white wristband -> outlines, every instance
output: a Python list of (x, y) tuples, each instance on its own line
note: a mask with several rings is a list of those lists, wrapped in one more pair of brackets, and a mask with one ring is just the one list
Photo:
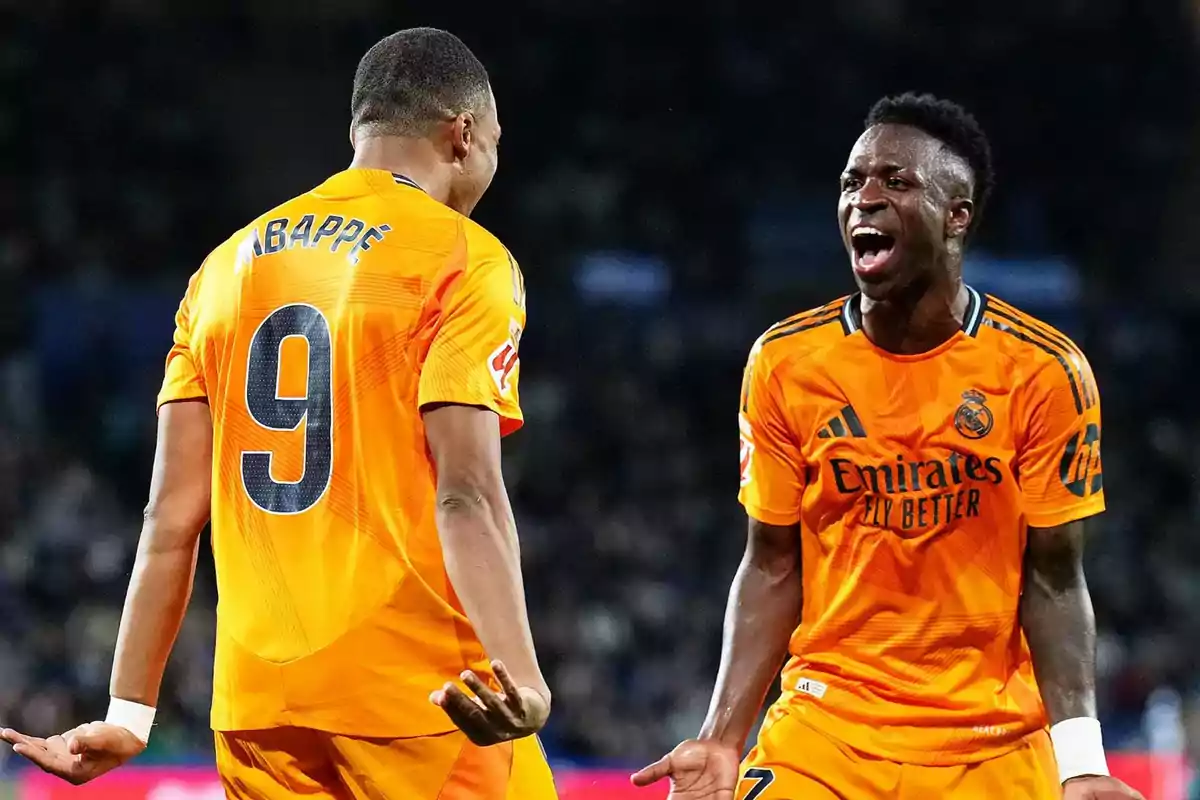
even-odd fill
[(1109, 771), (1103, 746), (1100, 721), (1089, 717), (1076, 717), (1058, 722), (1050, 728), (1050, 736), (1058, 766), (1060, 781), (1064, 783), (1070, 779), (1086, 775), (1109, 776)]
[(128, 730), (144, 743), (147, 743), (156, 713), (156, 708), (114, 697), (110, 699), (110, 704), (105, 721), (106, 723), (122, 727)]

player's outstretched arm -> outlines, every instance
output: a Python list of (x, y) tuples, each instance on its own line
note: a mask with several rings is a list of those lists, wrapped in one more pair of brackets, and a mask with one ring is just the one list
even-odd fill
[(799, 526), (774, 526), (749, 518), (747, 545), (732, 586), (725, 616), (721, 661), (713, 696), (700, 736), (733, 747), (740, 755), (772, 683), (777, 677), (786, 656), (790, 637), (799, 624), (802, 604)]
[(802, 604), (802, 586), (800, 566), (800, 542), (798, 526), (773, 526), (750, 518), (746, 549), (732, 586), (726, 610), (721, 661), (709, 711), (698, 738), (684, 742), (671, 753), (632, 776), (633, 784), (644, 787), (665, 777), (672, 778), (671, 800), (733, 800), (741, 754), (764, 700), (785, 658), (790, 636), (799, 623)]
[(212, 427), (209, 405), (199, 400), (165, 404), (159, 417), (157, 449), (152, 474), (149, 500), (119, 630), (110, 689), (112, 700), (107, 721), (87, 723), (61, 735), (43, 739), (6, 729), (0, 735), (17, 752), (44, 770), (79, 785), (111, 770), (143, 751), (148, 738), (165, 666), (182, 622), (190, 596), (200, 533), (210, 514)]
[(1084, 522), (1080, 520), (1051, 528), (1029, 528), (1024, 570), (1025, 582), (1020, 608), (1020, 619), (1033, 659), (1037, 680), (1052, 727), (1056, 755), (1062, 775), (1075, 775), (1064, 782), (1064, 800), (1126, 800), (1142, 796), (1118, 780), (1108, 776), (1098, 724), (1094, 683), (1095, 661), (1095, 626), (1093, 608), (1083, 569)]
[(543, 728), (550, 711), (550, 692), (538, 665), (526, 609), (516, 528), (502, 475), (499, 418), (493, 410), (473, 406), (450, 404), (427, 407), (423, 415), (427, 438), (438, 476), (436, 517), (445, 563), (453, 588), (492, 662), (502, 692), (493, 692), (478, 675), (468, 672), (461, 677), (479, 699), (474, 700), (450, 683), (431, 697), (476, 744), (486, 745), (531, 735)]

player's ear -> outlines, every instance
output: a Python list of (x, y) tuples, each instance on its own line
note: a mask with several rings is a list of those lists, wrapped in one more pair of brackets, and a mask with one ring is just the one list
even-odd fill
[(356, 125), (352, 122), (349, 128), (349, 139), (352, 149), (356, 149)]
[(973, 201), (968, 197), (957, 197), (951, 200), (945, 226), (945, 234), (947, 238), (956, 239), (964, 238), (969, 228), (973, 215), (974, 206)]
[(458, 114), (454, 119), (451, 128), (451, 141), (456, 159), (461, 161), (466, 159), (474, 142), (476, 122), (473, 114), (469, 111)]

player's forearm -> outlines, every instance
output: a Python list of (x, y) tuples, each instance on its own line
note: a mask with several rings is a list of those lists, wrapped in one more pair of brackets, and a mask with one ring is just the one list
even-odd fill
[(156, 706), (166, 664), (182, 623), (191, 594), (198, 549), (198, 537), (194, 537), (190, 547), (175, 545), (166, 548), (155, 546), (156, 532), (149, 530), (143, 533), (126, 598), (118, 635), (109, 692), (113, 697), (150, 706)]
[(537, 690), (549, 699), (549, 691), (537, 661), (525, 600), (518, 541), (507, 498), (502, 491), (484, 492), (466, 488), (440, 488), (437, 521), (447, 571), (454, 589), (489, 658), (502, 661), (517, 684)]
[(701, 739), (715, 739), (741, 750), (786, 656), (790, 636), (799, 623), (802, 600), (802, 585), (797, 554), (794, 548), (756, 548), (752, 543), (744, 556), (732, 585), (725, 617), (721, 663), (709, 710), (700, 734)]
[(1080, 553), (1074, 552), (1069, 541), (1033, 543), (1026, 558), (1026, 580), (1020, 608), (1020, 618), (1033, 659), (1036, 677), (1051, 724), (1067, 719), (1097, 716), (1094, 682), (1095, 648), (1095, 625), (1093, 609), (1082, 566)]

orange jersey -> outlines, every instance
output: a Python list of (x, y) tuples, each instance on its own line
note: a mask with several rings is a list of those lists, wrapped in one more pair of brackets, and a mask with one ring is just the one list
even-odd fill
[(372, 737), (415, 737), (453, 729), (443, 712), (429, 703), (427, 695), (468, 668), (486, 669), (485, 653), (451, 588), (435, 525), (435, 478), (419, 409), (434, 402), (484, 406), (498, 413), (503, 434), (520, 426), (518, 344), (525, 322), (523, 281), (517, 266), (500, 242), (478, 225), (430, 198), (409, 180), (383, 171), (351, 169), (269, 212), (219, 246), (192, 278), (178, 313), (175, 337), (158, 403), (204, 397), (211, 406), (214, 434), (211, 530), (219, 596), (212, 724), (219, 731), (294, 726)]
[(1103, 511), (1099, 400), (1092, 372), (1080, 350), (1064, 335), (995, 298), (969, 291), (971, 301), (962, 330), (933, 351), (907, 357), (877, 349), (861, 330), (857, 295), (790, 319), (767, 331), (754, 346), (746, 369), (740, 416), (742, 469), (740, 498), (750, 516), (770, 525), (800, 525), (803, 592), (802, 620), (791, 641), (781, 704), (858, 750), (899, 762), (934, 765), (980, 761), (1008, 752), (1046, 722), (1018, 614), (1027, 526), (1051, 527)]

